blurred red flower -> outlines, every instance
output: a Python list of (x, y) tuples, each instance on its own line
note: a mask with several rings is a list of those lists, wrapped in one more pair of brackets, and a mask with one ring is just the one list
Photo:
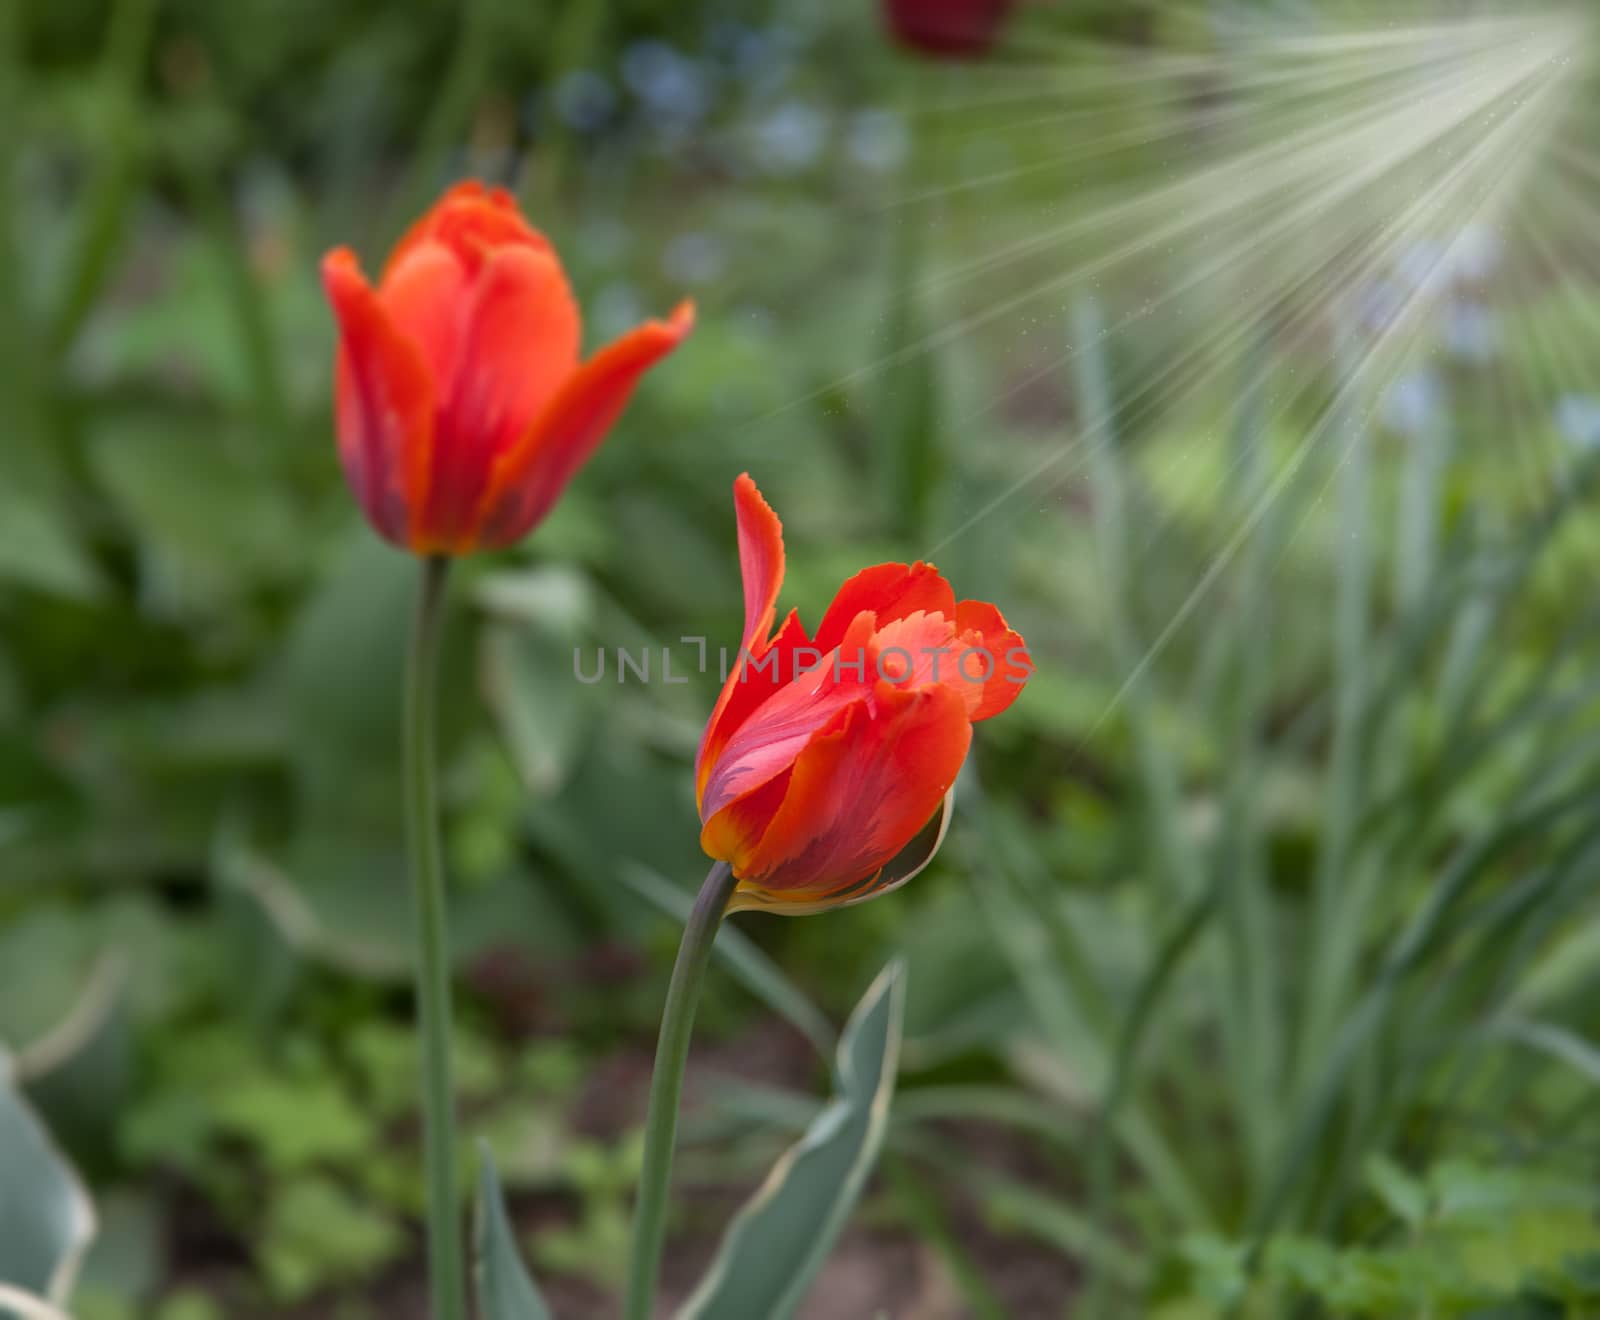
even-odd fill
[(991, 603), (956, 600), (951, 587), (931, 564), (883, 564), (863, 570), (841, 587), (812, 637), (792, 611), (772, 635), (784, 560), (781, 523), (746, 473), (734, 484), (746, 625), (738, 663), (732, 667), (702, 738), (695, 768), (703, 847), (711, 857), (731, 863), (739, 884), (732, 906), (803, 913), (860, 901), (902, 883), (931, 858), (935, 841), (908, 861), (901, 855), (934, 824), (968, 752), (972, 725), (1010, 707), (1033, 669), (1023, 643)]
[(508, 192), (468, 181), (451, 188), (396, 246), (376, 288), (369, 284), (350, 249), (337, 248), (322, 261), (323, 282), (338, 323), (337, 426), (340, 454), (349, 485), (374, 527), (392, 543), (420, 554), (457, 554), (514, 543), (543, 519), (619, 417), (642, 373), (677, 346), (693, 326), (693, 306), (684, 302), (667, 321), (649, 321), (580, 363), (581, 317), (558, 257), (547, 239), (529, 226)]
[(946, 58), (976, 57), (988, 51), (994, 42), (1000, 27), (1013, 6), (1014, 0), (884, 0), (884, 15), (890, 31), (905, 46), (921, 53)]

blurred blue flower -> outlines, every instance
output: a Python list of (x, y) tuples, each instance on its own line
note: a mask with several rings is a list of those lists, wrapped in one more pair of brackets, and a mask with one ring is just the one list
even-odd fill
[(623, 54), (622, 66), (624, 83), (652, 113), (680, 120), (692, 121), (704, 116), (712, 101), (710, 82), (707, 72), (699, 62), (682, 54), (667, 43), (655, 40), (646, 40), (633, 43)]
[(1500, 262), (1502, 242), (1497, 232), (1489, 225), (1474, 222), (1447, 239), (1417, 238), (1402, 245), (1391, 263), (1395, 276), (1415, 292), (1430, 285), (1481, 283), (1493, 275)]
[(1461, 360), (1475, 364), (1482, 364), (1493, 359), (1499, 348), (1499, 330), (1497, 318), (1489, 308), (1475, 301), (1463, 300), (1458, 302), (1449, 310), (1445, 325), (1445, 341), (1451, 353)]
[(1395, 380), (1384, 396), (1381, 408), (1382, 423), (1394, 432), (1413, 437), (1422, 434), (1433, 425), (1443, 406), (1443, 390), (1441, 381), (1431, 369), (1424, 367), (1406, 373)]
[(725, 21), (712, 24), (705, 47), (722, 68), (744, 85), (747, 92), (757, 98), (777, 92), (790, 77), (795, 65), (795, 56), (804, 41), (793, 30), (783, 26), (760, 28), (736, 22)]
[(757, 163), (772, 173), (797, 173), (812, 165), (823, 151), (828, 133), (827, 117), (816, 107), (800, 100), (790, 100), (781, 104), (757, 121), (753, 128)]
[(1586, 451), (1600, 449), (1600, 398), (1588, 395), (1573, 394), (1564, 396), (1557, 402), (1555, 409), (1556, 425), (1566, 439), (1576, 448)]
[(566, 124), (583, 132), (593, 132), (603, 127), (610, 118), (616, 108), (617, 96), (610, 82), (601, 75), (591, 70), (577, 70), (564, 75), (557, 84), (554, 93), (557, 112)]

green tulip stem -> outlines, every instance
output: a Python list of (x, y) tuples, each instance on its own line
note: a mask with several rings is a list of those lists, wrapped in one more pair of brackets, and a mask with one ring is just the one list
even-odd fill
[(721, 861), (711, 868), (696, 900), (682, 938), (666, 998), (656, 1052), (646, 1122), (646, 1139), (638, 1200), (636, 1207), (624, 1314), (625, 1320), (649, 1320), (659, 1272), (680, 1101), (695, 1012), (715, 937), (737, 884), (730, 865)]
[(422, 1042), (421, 1090), (427, 1199), (429, 1277), (434, 1320), (466, 1320), (463, 1225), (454, 1154), (455, 1124), (451, 1050), (452, 1017), (448, 926), (437, 796), (435, 753), (436, 690), (442, 614), (450, 560), (444, 556), (424, 559), (412, 634), (404, 696), (404, 761), (408, 846), (413, 883), (417, 942), (416, 999)]

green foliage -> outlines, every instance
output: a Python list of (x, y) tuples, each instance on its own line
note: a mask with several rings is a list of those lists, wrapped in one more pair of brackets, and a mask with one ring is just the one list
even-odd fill
[(1395, 1218), (1383, 1234), (1395, 1240), (1378, 1246), (1338, 1245), (1311, 1237), (1284, 1236), (1271, 1239), (1260, 1250), (1214, 1238), (1191, 1238), (1182, 1243), (1186, 1296), (1167, 1299), (1153, 1313), (1166, 1319), (1205, 1315), (1277, 1316), (1292, 1299), (1314, 1298), (1331, 1314), (1355, 1319), (1398, 1315), (1459, 1316), (1522, 1315), (1583, 1316), (1597, 1299), (1593, 1267), (1600, 1238), (1593, 1188), (1557, 1174), (1453, 1162), (1436, 1165), (1422, 1181), (1387, 1163), (1373, 1165), (1371, 1182)]
[[(123, 1156), (136, 1166), (178, 1169), (199, 1183), (253, 1252), (269, 1295), (283, 1303), (362, 1280), (407, 1258), (411, 1243), (404, 1222), (420, 1211), (418, 1157), (410, 1145), (395, 1138), (414, 1124), (419, 1054), (412, 1032), (368, 1018), (340, 1029), (338, 1052), (330, 1056), (311, 1040), (289, 1041), (271, 1054), (227, 1029), (185, 1034), (168, 1041), (158, 1062), (161, 1080), (153, 1098), (131, 1109), (123, 1120)], [(577, 1159), (548, 1106), (561, 1103), (576, 1083), (570, 1060), (559, 1045), (512, 1058), (469, 1030), (457, 1033), (457, 1079), (464, 1102), (475, 1107), (474, 1130), (495, 1134), (514, 1154), (518, 1178), (531, 1183), (567, 1179)], [(467, 1179), (469, 1134), (463, 1134), (460, 1154), (463, 1182)]]
[(290, 1178), (276, 1186), (267, 1208), (258, 1252), (265, 1282), (274, 1297), (285, 1302), (295, 1302), (316, 1291), (369, 1277), (376, 1269), (395, 1260), (409, 1245), (404, 1230), (387, 1214), (369, 1208), (331, 1180), (316, 1175)]
[(642, 1133), (612, 1147), (585, 1140), (572, 1141), (563, 1153), (559, 1171), (564, 1183), (578, 1199), (580, 1209), (570, 1225), (547, 1229), (534, 1240), (534, 1256), (543, 1271), (588, 1279), (602, 1286), (616, 1287), (624, 1278), (631, 1233), (631, 1208), (643, 1155)]

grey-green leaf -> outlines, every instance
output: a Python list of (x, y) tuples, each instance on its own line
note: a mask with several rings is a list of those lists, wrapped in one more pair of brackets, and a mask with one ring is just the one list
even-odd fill
[(0, 1282), (59, 1305), (66, 1300), (82, 1257), (95, 1234), (96, 1222), (92, 1205), (77, 1176), (17, 1088), (10, 1059), (0, 1053)]
[(763, 1186), (733, 1220), (702, 1283), (679, 1313), (680, 1320), (781, 1320), (794, 1312), (827, 1257), (860, 1194), (882, 1146), (898, 1064), (905, 994), (903, 968), (895, 961), (880, 974), (856, 1008), (839, 1042), (835, 1082), (836, 1096), (775, 1166)]
[(551, 1320), (551, 1312), (527, 1271), (516, 1244), (515, 1234), (507, 1213), (491, 1152), (484, 1146), (477, 1212), (476, 1242), (478, 1302), (481, 1320)]

